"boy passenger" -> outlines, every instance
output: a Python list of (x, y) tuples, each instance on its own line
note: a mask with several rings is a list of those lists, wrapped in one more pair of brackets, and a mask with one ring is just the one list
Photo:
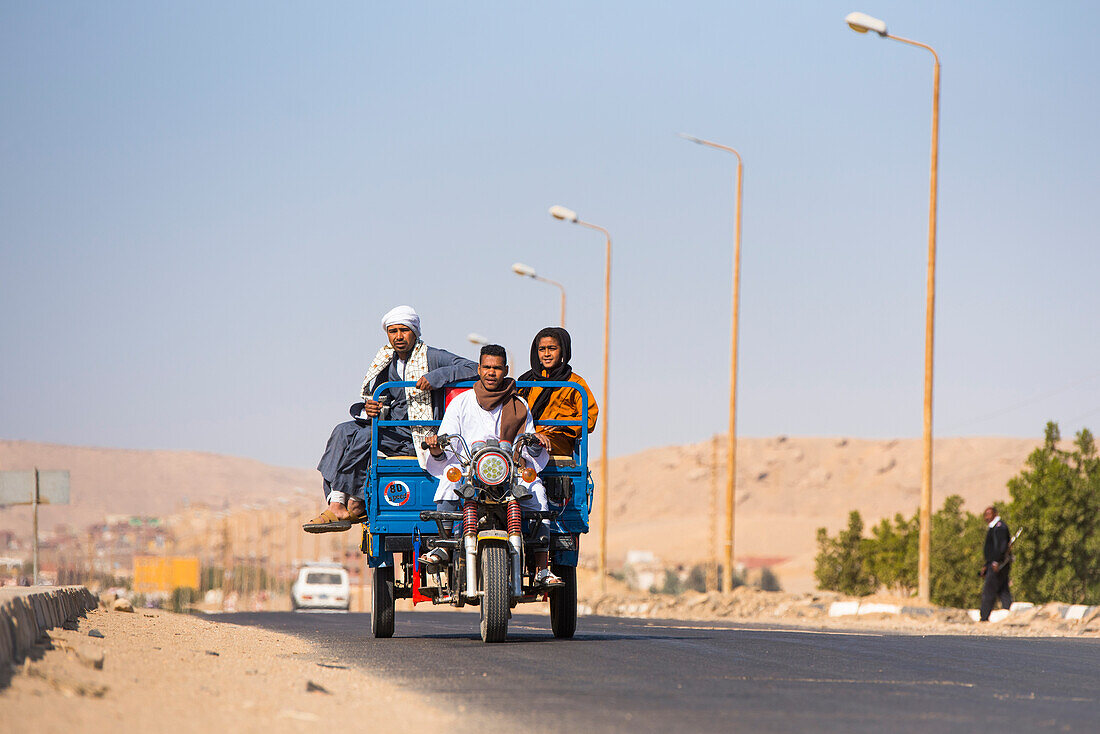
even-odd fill
[[(571, 356), (571, 337), (564, 328), (546, 327), (538, 332), (533, 341), (530, 354), (531, 369), (521, 375), (518, 381), (571, 381), (581, 387), (587, 395), (588, 406), (587, 419), (589, 434), (594, 430), (599, 410), (595, 399), (585, 380), (573, 371), (569, 363)], [(583, 404), (579, 391), (565, 387), (551, 388), (533, 387), (520, 388), (520, 395), (528, 401), (534, 420), (577, 420), (581, 418)], [(576, 440), (581, 436), (581, 428), (577, 426), (542, 426), (537, 429), (537, 433), (548, 437), (552, 455), (572, 456)]]

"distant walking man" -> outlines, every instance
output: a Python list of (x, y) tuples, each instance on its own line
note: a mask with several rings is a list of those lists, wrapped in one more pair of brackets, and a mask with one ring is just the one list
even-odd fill
[(984, 546), (984, 564), (980, 573), (984, 580), (981, 596), (980, 621), (988, 621), (995, 602), (998, 598), (1004, 610), (1010, 609), (1013, 601), (1009, 586), (1009, 567), (1011, 560), (1009, 555), (1010, 541), (1009, 529), (993, 507), (986, 507), (983, 516), (988, 525)]

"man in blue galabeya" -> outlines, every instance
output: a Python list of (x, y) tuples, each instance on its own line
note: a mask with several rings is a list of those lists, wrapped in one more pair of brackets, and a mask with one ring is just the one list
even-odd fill
[[(378, 447), (372, 447), (372, 421), (380, 416), (385, 406), (390, 420), (441, 420), (444, 410), (443, 385), (454, 382), (477, 377), (477, 363), (442, 350), (427, 346), (421, 338), (420, 318), (412, 307), (405, 305), (392, 308), (381, 320), (388, 342), (376, 354), (364, 379), (360, 400), (351, 406), (352, 420), (337, 425), (332, 432), (318, 466), (323, 478), (323, 489), (328, 506), (323, 512), (303, 525), (305, 531), (315, 533), (345, 531), (365, 516), (366, 509), (363, 491), (372, 456), (378, 451), (387, 456), (416, 456), (421, 466), (426, 466), (426, 452), (419, 446), (425, 437), (434, 431), (431, 427), (386, 426), (378, 430)], [(373, 399), (374, 390), (384, 382), (413, 381), (413, 386), (386, 389), (379, 402)]]

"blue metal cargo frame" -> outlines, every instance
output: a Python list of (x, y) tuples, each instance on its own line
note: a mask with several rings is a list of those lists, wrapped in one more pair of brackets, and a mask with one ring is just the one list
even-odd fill
[[(367, 521), (364, 525), (362, 547), (371, 568), (394, 566), (393, 552), (410, 552), (412, 534), (418, 529), (423, 536), (436, 536), (438, 531), (435, 522), (419, 520), (421, 510), (436, 510), (434, 495), (439, 481), (420, 467), (416, 457), (385, 457), (375, 451), (364, 489), (367, 509)], [(580, 428), (581, 434), (574, 446), (572, 466), (558, 465), (553, 462), (539, 474), (541, 478), (566, 477), (572, 480), (573, 488), (569, 501), (556, 519), (551, 521), (552, 562), (559, 565), (576, 566), (579, 553), (579, 535), (588, 532), (594, 487), (588, 467), (588, 396), (582, 386), (570, 381), (517, 381), (517, 387), (570, 388), (580, 393), (582, 404), (581, 418), (574, 420), (536, 420), (536, 426), (571, 426)], [(378, 428), (394, 426), (439, 426), (442, 421), (386, 420), (372, 420), (372, 447), (378, 447)], [(394, 381), (381, 384), (373, 391), (372, 398), (377, 401), (386, 390), (416, 385), (411, 381)], [(471, 388), (474, 381), (463, 381), (445, 387)], [(553, 543), (556, 535), (562, 541)]]

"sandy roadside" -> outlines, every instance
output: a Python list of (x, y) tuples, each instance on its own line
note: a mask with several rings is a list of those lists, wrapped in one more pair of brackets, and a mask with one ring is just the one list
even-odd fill
[[(765, 591), (747, 586), (736, 587), (728, 597), (717, 592), (703, 593), (690, 591), (675, 595), (656, 594), (637, 591), (614, 579), (606, 579), (602, 587), (597, 574), (582, 568), (578, 574), (578, 597), (580, 610), (588, 614), (650, 619), (668, 619), (701, 622), (717, 621), (739, 623), (792, 625), (811, 629), (917, 635), (1009, 636), (1022, 637), (1083, 637), (1100, 638), (1100, 607), (1089, 607), (1089, 613), (1075, 620), (1064, 619), (1059, 613), (1066, 605), (1048, 604), (1017, 612), (998, 622), (980, 623), (973, 621), (966, 610), (944, 608), (919, 603), (914, 599), (880, 594), (869, 597), (850, 597), (830, 592), (793, 593)], [(864, 610), (835, 617), (829, 615), (834, 603), (857, 605)]]
[[(273, 733), (316, 731), (319, 724), (342, 728), (354, 722), (373, 726), (405, 725), (414, 714), (419, 726), (434, 729), (455, 727), (457, 715), (433, 707), (420, 697), (323, 655), (309, 643), (292, 636), (155, 610), (140, 610), (133, 614), (100, 610), (89, 613), (76, 630), (50, 630), (51, 648), (28, 660), (0, 693), (0, 732), (107, 732), (124, 731), (189, 732), (215, 731)], [(88, 636), (93, 628), (103, 634), (102, 638)]]

